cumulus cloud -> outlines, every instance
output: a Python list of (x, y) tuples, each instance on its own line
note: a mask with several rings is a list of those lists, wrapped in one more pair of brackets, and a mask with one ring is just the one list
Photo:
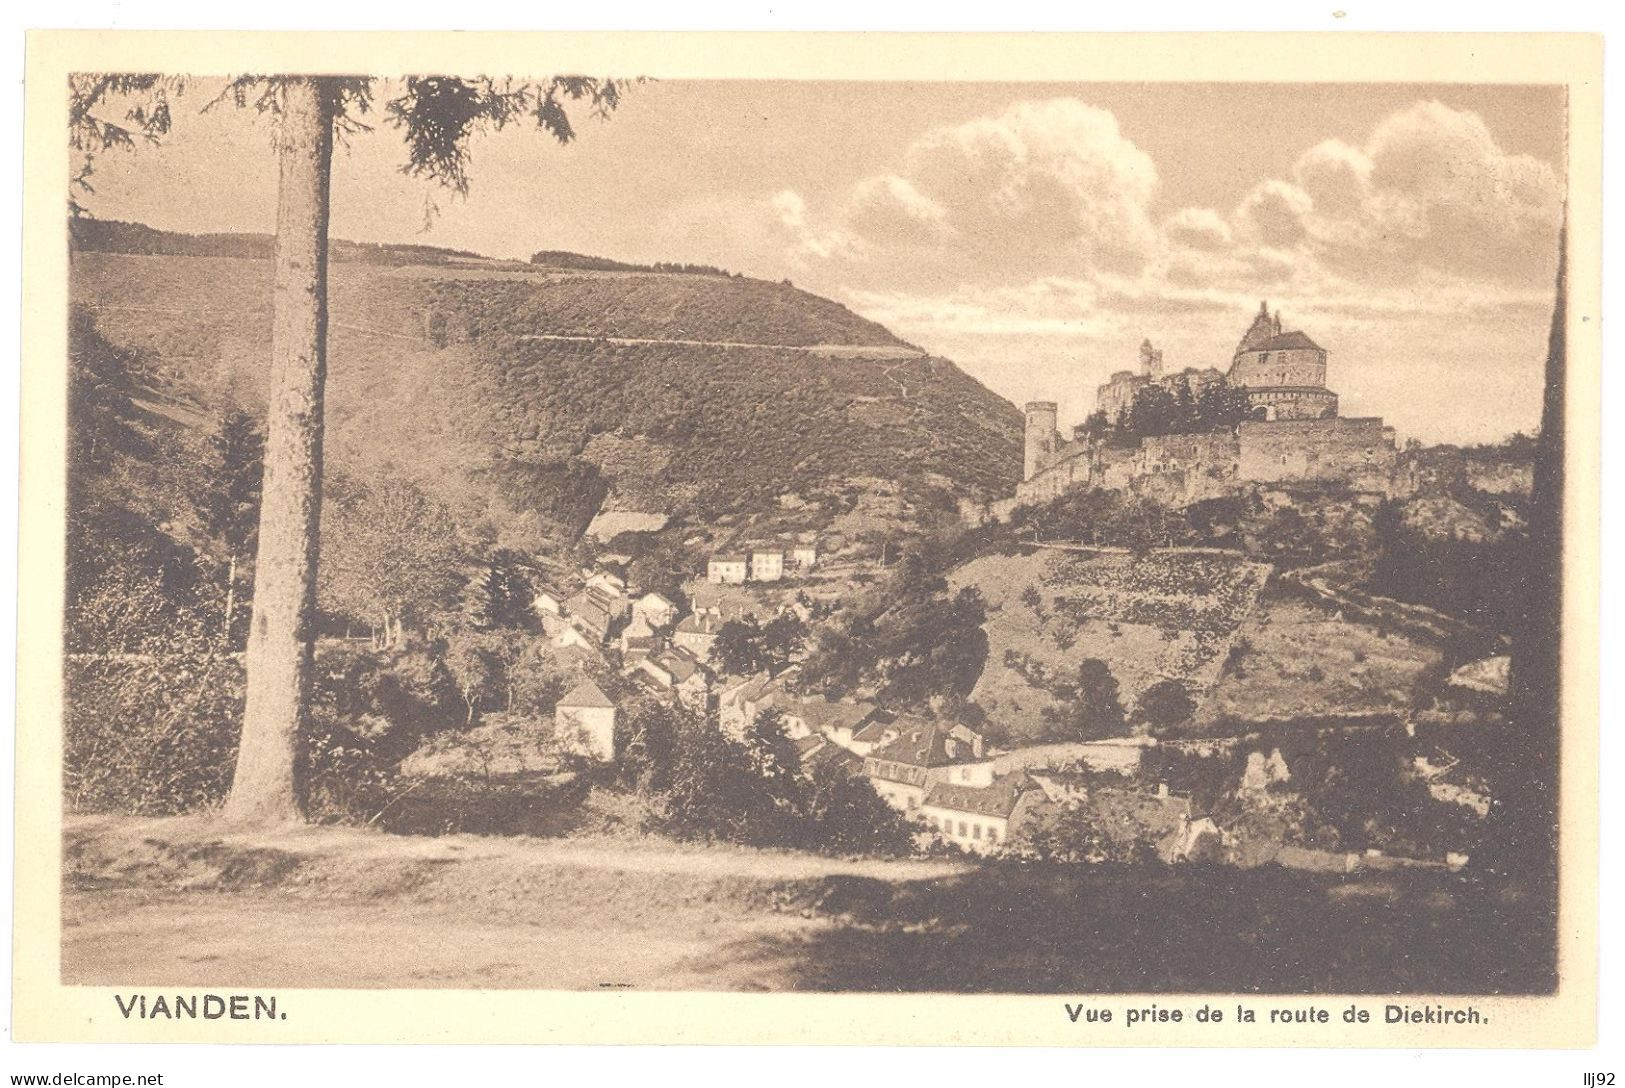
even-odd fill
[(1307, 237), (1306, 220), (1312, 210), (1312, 201), (1301, 188), (1272, 178), (1256, 186), (1241, 200), (1234, 217), (1238, 233), (1244, 238), (1262, 245), (1279, 249), (1296, 245)]
[(846, 270), (857, 282), (895, 287), (913, 284), (946, 289), (966, 281), (1001, 282), (1014, 276), (1081, 275), (1094, 271), (1135, 271), (1155, 254), (1159, 237), (1148, 213), (1158, 178), (1151, 159), (1122, 134), (1114, 114), (1070, 98), (1018, 103), (996, 115), (927, 130), (905, 150), (896, 171), (864, 178), (821, 216), (782, 194), (781, 220), (796, 238), (793, 254), (800, 261), (845, 260), (859, 266)]
[(1215, 251), (1227, 249), (1232, 244), (1232, 232), (1228, 223), (1216, 212), (1210, 209), (1186, 207), (1167, 218), (1162, 225), (1162, 234), (1165, 240), (1174, 246), (1206, 251)]
[(1531, 283), (1549, 282), (1555, 268), (1556, 239), (1562, 199), (1561, 183), (1551, 166), (1532, 157), (1504, 152), (1478, 114), (1452, 109), (1436, 101), (1423, 101), (1384, 119), (1359, 148), (1335, 139), (1308, 149), (1293, 166), (1292, 181), (1271, 180), (1261, 184), (1237, 211), (1237, 220), (1261, 239), (1283, 245), (1305, 240), (1316, 258), (1359, 278), (1392, 282), (1428, 268), (1483, 279)]

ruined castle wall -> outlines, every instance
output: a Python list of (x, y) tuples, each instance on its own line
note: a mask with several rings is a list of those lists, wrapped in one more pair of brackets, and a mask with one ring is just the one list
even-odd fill
[(1093, 475), (1087, 447), (1084, 443), (1069, 443), (1043, 468), (1017, 486), (1015, 499), (1021, 504), (1047, 502), (1076, 487), (1090, 486), (1093, 482)]
[(1229, 492), (1234, 487), (1239, 457), (1239, 440), (1234, 433), (1227, 430), (1219, 432), (1146, 437), (1141, 443), (1135, 467), (1137, 474), (1132, 486), (1141, 493), (1171, 505), (1182, 505)]
[(1393, 478), (1398, 457), (1391, 433), (1386, 431), (1381, 418), (1330, 418), (1326, 419), (1242, 423), (1238, 428), (1238, 479), (1249, 482), (1310, 481), (1344, 481), (1357, 490), (1388, 491)]
[(1108, 420), (1115, 420), (1131, 408), (1138, 390), (1149, 385), (1149, 378), (1126, 371), (1120, 371), (1113, 374), (1111, 381), (1097, 387), (1096, 400), (1097, 409), (1104, 412)]

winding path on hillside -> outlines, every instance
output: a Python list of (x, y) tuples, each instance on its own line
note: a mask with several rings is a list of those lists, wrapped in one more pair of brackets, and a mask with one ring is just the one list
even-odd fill
[[(625, 346), (673, 346), (784, 351), (832, 357), (890, 359), (902, 361), (925, 358), (927, 353), (915, 348), (899, 345), (815, 344), (782, 344), (736, 341), (675, 338), (645, 338), (579, 334), (542, 333), (519, 335), (518, 340), (588, 344), (603, 343)], [(387, 338), (419, 343), (431, 343), (427, 337), (334, 320), (329, 320), (330, 327)], [(96, 308), (113, 311), (186, 315), (221, 313), (225, 311), (103, 303)], [(892, 377), (902, 390), (905, 400), (908, 395), (906, 385)]]
[(733, 341), (669, 338), (644, 338), (571, 334), (525, 334), (518, 337), (519, 340), (578, 343), (606, 343), (618, 345), (665, 345), (735, 349), (756, 349), (797, 352), (818, 355), (906, 360), (925, 357), (925, 353), (917, 349), (891, 345), (805, 344), (779, 344)]

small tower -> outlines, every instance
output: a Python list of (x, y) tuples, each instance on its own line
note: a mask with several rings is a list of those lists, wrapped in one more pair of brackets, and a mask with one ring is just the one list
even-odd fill
[(1040, 470), (1046, 466), (1055, 449), (1057, 436), (1057, 422), (1058, 406), (1056, 402), (1034, 401), (1025, 404), (1024, 453), (1024, 479), (1030, 479)]
[(1142, 342), (1140, 349), (1140, 364), (1141, 374), (1154, 380), (1159, 379), (1163, 374), (1163, 354), (1161, 350), (1154, 347), (1148, 338)]

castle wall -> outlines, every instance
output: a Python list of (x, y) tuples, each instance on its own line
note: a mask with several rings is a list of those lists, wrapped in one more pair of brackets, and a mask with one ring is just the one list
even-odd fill
[(1338, 399), (1336, 394), (1323, 389), (1271, 389), (1248, 389), (1248, 402), (1250, 407), (1265, 410), (1267, 420), (1293, 421), (1314, 420), (1335, 417), (1337, 413)]
[(1387, 491), (1391, 484), (1398, 456), (1390, 429), (1385, 428), (1381, 419), (1369, 417), (1241, 423), (1237, 430), (1238, 446), (1237, 479), (1249, 482), (1310, 481), (1344, 481), (1357, 490)]
[(1317, 349), (1291, 349), (1287, 350), (1244, 352), (1235, 358), (1229, 376), (1231, 383), (1248, 387), (1301, 387), (1324, 388), (1327, 368), (1325, 352)]
[(1047, 502), (1076, 487), (1090, 486), (1094, 481), (1088, 448), (1083, 443), (1071, 443), (1066, 446), (1060, 456), (1053, 458), (1048, 465), (1017, 486), (1015, 498), (1018, 504)]
[(1110, 382), (1097, 387), (1096, 402), (1097, 409), (1104, 412), (1108, 420), (1115, 421), (1132, 407), (1137, 392), (1149, 384), (1150, 378), (1125, 371), (1121, 371), (1114, 374)]

